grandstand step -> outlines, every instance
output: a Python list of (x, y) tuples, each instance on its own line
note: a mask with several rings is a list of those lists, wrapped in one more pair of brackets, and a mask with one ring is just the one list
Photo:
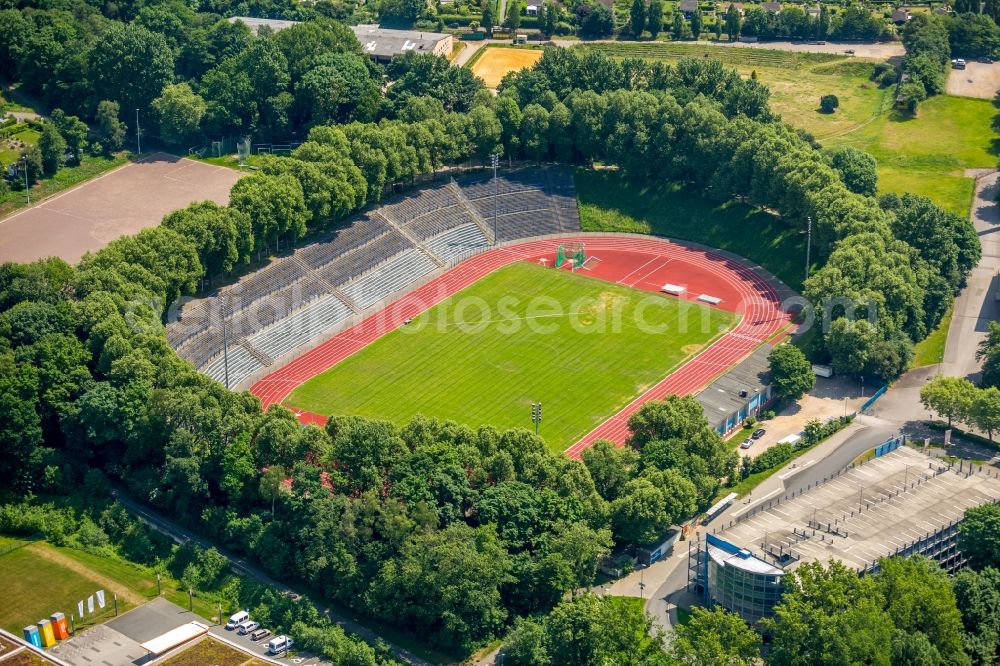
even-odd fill
[(363, 309), (341, 289), (337, 288), (332, 288), (332, 294), (340, 300), (355, 313), (360, 313)]
[(237, 343), (247, 351), (247, 352), (264, 366), (270, 366), (275, 361), (266, 354), (251, 344), (248, 340), (244, 338)]
[(467, 198), (462, 190), (455, 181), (453, 177), (448, 184), (447, 187), (451, 189), (455, 195), (468, 211), (473, 221), (478, 227), (491, 245), (496, 244), (496, 238), (492, 231), (480, 215), (478, 211)]
[(446, 262), (432, 252), (422, 243), (407, 229), (403, 226), (398, 224), (389, 217), (385, 217), (389, 224), (403, 235), (411, 244), (425, 255), (434, 263), (439, 267), (446, 267)]

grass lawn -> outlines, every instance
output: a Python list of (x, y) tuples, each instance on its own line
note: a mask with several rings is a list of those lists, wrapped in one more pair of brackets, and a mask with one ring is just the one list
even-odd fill
[[(994, 168), (1000, 149), (1000, 139), (990, 126), (996, 111), (990, 100), (945, 96), (934, 97), (921, 104), (915, 117), (893, 110), (893, 87), (880, 88), (869, 79), (876, 61), (831, 54), (794, 53), (758, 48), (751, 49), (651, 42), (643, 43), (588, 44), (577, 48), (597, 49), (615, 57), (635, 56), (674, 62), (682, 57), (713, 57), (737, 69), (744, 77), (754, 72), (771, 91), (771, 106), (787, 123), (808, 131), (827, 148), (853, 146), (871, 153), (879, 163), (879, 189), (884, 192), (909, 192), (925, 195), (952, 212), (966, 216), (972, 199), (973, 181), (962, 174), (966, 168)], [(837, 94), (841, 105), (834, 114), (824, 114), (817, 111), (822, 94)]]
[(33, 129), (28, 128), (14, 134), (10, 138), (0, 139), (0, 166), (5, 167), (20, 159), (21, 150), (20, 143), (31, 145), (37, 145), (41, 133)]
[(935, 364), (942, 362), (948, 333), (952, 317), (952, 310), (950, 307), (939, 324), (925, 339), (917, 344), (914, 349), (914, 357), (911, 367), (920, 367)]
[(575, 173), (582, 229), (586, 231), (612, 231), (642, 233), (693, 241), (733, 252), (765, 267), (798, 292), (801, 288), (805, 250), (805, 236), (770, 214), (737, 202), (718, 203), (680, 185), (669, 183), (642, 185), (632, 183), (618, 171), (610, 170), (593, 171), (580, 169)]
[[(499, 428), (530, 427), (531, 403), (540, 400), (544, 407), (540, 433), (555, 452), (563, 450), (733, 325), (736, 317), (726, 312), (532, 264), (517, 263), (498, 270), (415, 319), (409, 326), (395, 330), (293, 391), (286, 404), (324, 414), (355, 414), (385, 418), (401, 424), (418, 414), (465, 423), (472, 427), (487, 423)], [(664, 329), (656, 332), (637, 326), (640, 317), (651, 326)]]
[(179, 654), (162, 662), (162, 666), (203, 666), (209, 664), (215, 666), (239, 666), (251, 660), (251, 656), (213, 639), (206, 638), (201, 640), (192, 647), (185, 650)]
[[(51, 177), (43, 179), (31, 188), (31, 198), (32, 204), (57, 193), (91, 179), (103, 173), (126, 163), (129, 159), (123, 154), (109, 158), (101, 156), (84, 156), (80, 165), (73, 167), (64, 167)], [(24, 190), (11, 191), (4, 195), (0, 195), (0, 219), (27, 204)]]
[[(19, 603), (0, 607), (0, 627), (19, 633), (23, 627), (59, 610), (68, 616), (76, 613), (77, 601), (84, 600), (100, 588), (106, 591), (107, 605), (103, 612), (82, 622), (77, 618), (77, 629), (113, 618), (113, 594), (118, 593), (120, 613), (156, 596), (157, 587), (155, 572), (147, 567), (70, 548), (57, 548), (41, 540), (0, 556), (0, 585)], [(163, 573), (161, 582), (163, 597), (185, 608), (189, 605), (187, 595), (179, 582)], [(217, 613), (215, 604), (206, 599), (195, 597), (193, 611), (211, 620)], [(17, 540), (4, 537), (0, 545), (13, 543)]]

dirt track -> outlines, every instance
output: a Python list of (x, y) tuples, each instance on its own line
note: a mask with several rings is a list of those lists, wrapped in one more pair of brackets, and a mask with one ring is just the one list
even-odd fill
[(155, 153), (137, 162), (128, 164), (20, 211), (0, 221), (0, 261), (28, 262), (55, 255), (74, 264), (87, 252), (99, 249), (118, 237), (157, 225), (165, 214), (196, 201), (209, 199), (224, 204), (228, 202), (229, 190), (241, 174), (237, 171), (163, 153)]

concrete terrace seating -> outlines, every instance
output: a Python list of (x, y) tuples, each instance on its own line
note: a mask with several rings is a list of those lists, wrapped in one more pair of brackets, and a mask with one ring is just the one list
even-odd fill
[(489, 246), (488, 240), (479, 227), (473, 223), (467, 223), (445, 232), (426, 241), (425, 245), (433, 253), (448, 263), (451, 264), (475, 251), (484, 249)]
[(353, 311), (335, 296), (327, 296), (314, 302), (273, 326), (249, 338), (248, 341), (255, 347), (272, 358), (277, 358), (327, 332), (353, 315)]
[(234, 386), (243, 378), (264, 366), (243, 347), (238, 344), (230, 344), (227, 354), (221, 354), (205, 367), (201, 369), (204, 374), (220, 382), (225, 384), (226, 362), (228, 360), (229, 385)]
[(399, 200), (385, 205), (384, 210), (388, 218), (404, 225), (422, 215), (460, 204), (453, 193), (447, 187), (435, 186), (437, 187), (426, 188), (405, 196)]
[(454, 206), (427, 214), (416, 219), (404, 228), (419, 241), (423, 241), (429, 238), (472, 221), (472, 216), (464, 207)]
[(344, 288), (344, 293), (362, 308), (370, 307), (379, 301), (435, 269), (435, 264), (423, 253), (414, 248), (403, 252)]
[(332, 285), (339, 286), (346, 283), (387, 259), (412, 246), (408, 239), (397, 231), (391, 230), (373, 241), (329, 263), (318, 269), (317, 274)]
[[(185, 304), (178, 319), (168, 324), (167, 338), (180, 355), (209, 376), (223, 382), (224, 370), (222, 314), (226, 313), (230, 386), (236, 386), (264, 368), (268, 360), (276, 360), (341, 329), (357, 314), (351, 306), (366, 309), (384, 301), (440, 268), (424, 251), (415, 247), (411, 239), (450, 266), (491, 246), (480, 223), (492, 228), (494, 184), (491, 171), (455, 180), (463, 195), (443, 181), (389, 201), (381, 209), (356, 216), (352, 223), (296, 250), (292, 256), (280, 258), (215, 295)], [(497, 230), (500, 241), (514, 241), (540, 235), (581, 230), (571, 168), (545, 167), (497, 175)]]
[(361, 246), (387, 231), (389, 227), (380, 217), (364, 214), (354, 220), (350, 226), (334, 232), (320, 240), (296, 251), (295, 256), (301, 260), (311, 268), (316, 269), (330, 262), (347, 252)]

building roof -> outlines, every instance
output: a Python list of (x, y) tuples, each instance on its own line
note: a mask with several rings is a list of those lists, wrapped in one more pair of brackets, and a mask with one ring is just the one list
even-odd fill
[[(714, 427), (724, 422), (729, 416), (745, 407), (756, 391), (763, 394), (770, 383), (770, 374), (768, 358), (772, 347), (764, 343), (741, 362), (716, 380), (695, 397), (702, 406), (707, 420)], [(741, 391), (747, 391), (745, 396), (740, 395)]]
[(678, 7), (682, 12), (694, 12), (698, 10), (699, 4), (698, 0), (680, 0)]
[(370, 55), (386, 58), (412, 51), (419, 53), (432, 53), (435, 47), (441, 40), (450, 38), (450, 35), (442, 33), (424, 32), (408, 30), (398, 30), (381, 28), (375, 25), (360, 25), (351, 27), (362, 46), (362, 50)]
[[(880, 558), (890, 556), (919, 540), (962, 519), (967, 509), (1000, 500), (1000, 474), (988, 467), (971, 467), (965, 462), (961, 470), (905, 446), (851, 469), (793, 498), (783, 499), (767, 510), (752, 512), (740, 522), (714, 533), (713, 538), (720, 539), (752, 555), (752, 566), (771, 565), (788, 570), (802, 562), (839, 560), (859, 571), (869, 567)], [(746, 568), (743, 564), (748, 558), (737, 560), (730, 558), (726, 563)]]
[(231, 23), (240, 22), (246, 24), (256, 35), (262, 27), (269, 27), (272, 31), (277, 32), (290, 27), (300, 22), (297, 21), (251, 17), (235, 16), (228, 19)]
[(773, 12), (779, 12), (782, 10), (782, 6), (780, 2), (765, 2), (761, 5), (766, 11)]
[(894, 10), (891, 16), (891, 20), (895, 22), (904, 22), (910, 20), (910, 13), (904, 8)]
[(193, 621), (175, 628), (163, 634), (141, 643), (141, 647), (149, 653), (155, 655), (159, 655), (209, 632), (209, 627), (197, 621)]

